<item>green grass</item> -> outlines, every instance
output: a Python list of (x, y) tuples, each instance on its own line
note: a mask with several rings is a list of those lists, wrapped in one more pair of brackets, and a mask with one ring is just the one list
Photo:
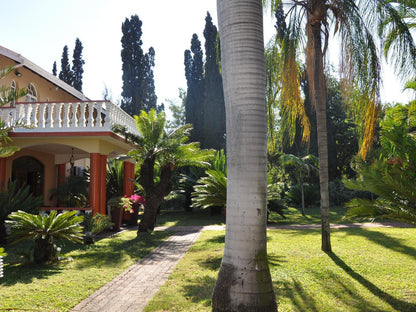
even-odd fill
[[(350, 312), (387, 311), (416, 311), (416, 251), (415, 228), (377, 228), (332, 230), (333, 253), (327, 254), (320, 250), (320, 230), (268, 230), (269, 258), (271, 273), (280, 312), (291, 311), (346, 311)], [(211, 311), (211, 297), (223, 253), (224, 231), (207, 231), (202, 233), (199, 239), (177, 266), (165, 284), (147, 306), (145, 311)]]
[(225, 225), (225, 217), (222, 215), (218, 215), (210, 216), (210, 209), (194, 209), (194, 212), (186, 212), (182, 210), (162, 210), (160, 214), (157, 217), (157, 226), (195, 226), (218, 225)]
[[(284, 210), (285, 219), (277, 213), (272, 212), (269, 217), (269, 223), (282, 224), (321, 224), (321, 215), (319, 207), (305, 207), (305, 216), (302, 216), (301, 212), (301, 208), (288, 207), (288, 208)], [(351, 221), (342, 220), (347, 210), (346, 208), (338, 206), (330, 207), (330, 223), (347, 223)]]
[[(196, 209), (192, 212), (187, 212), (175, 210), (162, 210), (160, 214), (157, 218), (157, 226), (188, 226), (225, 225), (225, 217), (222, 215), (218, 215), (210, 216), (210, 209)], [(306, 207), (306, 216), (302, 216), (300, 209), (289, 207), (284, 210), (285, 218), (274, 212), (271, 213), (269, 217), (269, 224), (320, 224), (321, 220), (320, 209), (319, 207)], [(342, 219), (346, 212), (346, 209), (342, 207), (331, 207), (330, 213), (331, 223), (346, 223), (348, 222)]]
[(30, 243), (7, 246), (6, 250), (8, 254), (5, 258), (4, 278), (0, 278), (0, 310), (12, 309), (16, 311), (27, 309), (42, 311), (67, 311), (103, 285), (108, 282), (147, 254), (171, 234), (170, 232), (155, 232), (151, 234), (141, 234), (138, 239), (135, 231), (127, 231), (114, 237), (98, 241), (95, 245), (90, 246), (80, 245), (67, 245), (62, 250), (63, 255), (66, 259), (54, 265), (44, 266), (38, 266), (28, 262), (23, 254), (27, 253)]

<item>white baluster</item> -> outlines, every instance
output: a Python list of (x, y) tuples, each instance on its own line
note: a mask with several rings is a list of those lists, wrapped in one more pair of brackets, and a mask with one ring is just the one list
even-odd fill
[(70, 127), (72, 128), (76, 128), (78, 126), (77, 123), (77, 103), (70, 103), (71, 113), (72, 111), (71, 122)]
[(69, 103), (63, 103), (63, 115), (62, 128), (67, 128), (71, 125), (69, 125), (70, 119), (70, 115), (69, 117), (70, 112), (69, 107)]
[(80, 107), (80, 117), (78, 127), (81, 128), (85, 128), (86, 118), (86, 104), (85, 102), (81, 102)]
[(65, 115), (64, 108), (64, 103), (59, 103), (58, 106), (54, 120), (55, 120), (54, 123), (53, 127), (56, 128), (63, 128), (64, 126), (64, 113)]
[(109, 102), (107, 102), (105, 103), (106, 107), (106, 111), (104, 121), (104, 125), (102, 126), (109, 130), (111, 130), (112, 126), (112, 118), (114, 114), (112, 113), (114, 112), (113, 105)]
[(53, 108), (55, 105), (55, 103), (48, 103), (48, 105), (46, 107), (45, 114), (47, 114), (47, 116), (45, 124), (45, 128), (48, 129), (49, 129), (53, 128)]
[(43, 103), (39, 105), (39, 122), (38, 127), (43, 129), (44, 127), (45, 129), (45, 117), (46, 105), (47, 104)]
[(97, 109), (96, 126), (97, 127), (99, 128), (103, 126), (102, 115), (102, 108), (103, 102), (98, 102), (97, 104), (96, 102)]
[(93, 102), (89, 102), (88, 105), (89, 114), (88, 119), (88, 128), (92, 129), (94, 126), (94, 119), (93, 115), (94, 113), (94, 104)]
[(39, 104), (33, 104), (32, 107), (31, 114), (30, 123), (32, 127), (38, 127), (38, 117), (37, 119), (38, 108)]
[(30, 126), (30, 116), (31, 108), (31, 104), (26, 104), (25, 106), (24, 123), (25, 125)]

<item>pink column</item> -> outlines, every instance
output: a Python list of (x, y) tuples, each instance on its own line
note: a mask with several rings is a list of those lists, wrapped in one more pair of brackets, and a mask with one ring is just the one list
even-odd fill
[(96, 153), (91, 153), (90, 156), (90, 200), (89, 204), (92, 208), (93, 210), (93, 214), (101, 212), (100, 211), (100, 162), (101, 164), (100, 154)]
[(100, 191), (100, 198), (99, 213), (105, 215), (106, 213), (106, 172), (107, 156), (105, 155), (100, 155), (100, 181), (99, 185)]

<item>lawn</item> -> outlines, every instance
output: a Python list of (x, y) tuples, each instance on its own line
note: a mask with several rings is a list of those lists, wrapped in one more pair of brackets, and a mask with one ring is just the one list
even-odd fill
[(32, 311), (69, 311), (69, 309), (101, 287), (147, 254), (169, 236), (172, 232), (155, 232), (151, 234), (141, 234), (138, 239), (135, 231), (126, 231), (114, 237), (98, 241), (95, 245), (90, 246), (80, 245), (67, 245), (62, 248), (62, 255), (65, 259), (55, 265), (37, 266), (26, 261), (30, 243), (8, 246), (5, 251), (9, 254), (5, 258), (4, 278), (0, 278), (0, 310), (6, 310), (21, 311), (25, 309)]
[[(268, 242), (270, 268), (280, 311), (416, 311), (416, 239), (416, 228), (376, 228), (332, 230), (333, 253), (327, 254), (320, 251), (320, 230), (268, 230)], [(55, 265), (45, 266), (36, 266), (27, 262), (27, 244), (10, 246), (5, 250), (9, 254), (5, 259), (5, 277), (0, 279), (0, 310), (22, 311), (28, 309), (43, 311), (67, 311), (82, 300), (148, 253), (172, 233), (165, 231), (156, 231), (152, 234), (144, 234), (137, 238), (135, 231), (127, 231), (115, 237), (101, 240), (92, 246), (76, 245), (66, 245), (62, 250), (63, 261)], [(202, 233), (199, 239), (177, 266), (167, 282), (147, 307), (145, 311), (210, 311), (212, 290), (218, 273), (224, 246), (224, 231), (207, 231)], [(158, 219), (158, 225), (201, 225), (224, 224), (225, 220), (222, 215), (210, 216), (208, 210), (197, 210), (192, 213), (177, 211), (162, 211)], [(285, 219), (278, 215), (271, 214), (271, 224), (319, 224), (319, 208), (308, 208), (306, 217), (302, 216), (296, 208), (288, 208)], [(340, 222), (345, 211), (341, 208), (331, 208), (333, 223)]]
[[(213, 225), (225, 225), (225, 217), (222, 215), (216, 215), (210, 216), (210, 209), (194, 209), (194, 212), (187, 212), (175, 210), (162, 210), (157, 219), (157, 226), (185, 226), (194, 225), (198, 226)], [(293, 207), (287, 207), (284, 211), (285, 218), (273, 211), (269, 216), (269, 224), (320, 224), (321, 220), (320, 207), (306, 207), (306, 216), (302, 216), (300, 209)], [(342, 207), (331, 207), (330, 213), (331, 223), (347, 223), (352, 221), (342, 220), (346, 212), (346, 209)]]
[[(332, 230), (333, 253), (326, 254), (320, 250), (320, 230), (268, 230), (268, 238), (269, 260), (279, 311), (359, 311), (363, 312), (374, 311), (416, 311), (416, 242), (414, 238), (416, 234), (416, 228), (361, 228)], [(148, 305), (144, 311), (210, 311), (211, 296), (223, 252), (224, 231), (207, 231), (202, 233), (199, 239), (177, 266), (166, 283)]]

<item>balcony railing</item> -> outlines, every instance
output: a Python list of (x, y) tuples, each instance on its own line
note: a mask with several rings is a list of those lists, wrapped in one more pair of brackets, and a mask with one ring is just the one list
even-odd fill
[[(5, 122), (7, 126), (12, 126), (19, 123), (32, 128), (28, 131), (45, 132), (97, 132), (112, 131), (112, 127), (117, 124), (125, 126), (130, 133), (138, 134), (134, 119), (119, 107), (112, 103), (107, 101), (92, 101), (90, 102), (50, 102), (16, 103), (14, 107), (6, 107), (0, 108), (0, 119)], [(27, 132), (29, 129), (17, 127), (13, 132)]]

